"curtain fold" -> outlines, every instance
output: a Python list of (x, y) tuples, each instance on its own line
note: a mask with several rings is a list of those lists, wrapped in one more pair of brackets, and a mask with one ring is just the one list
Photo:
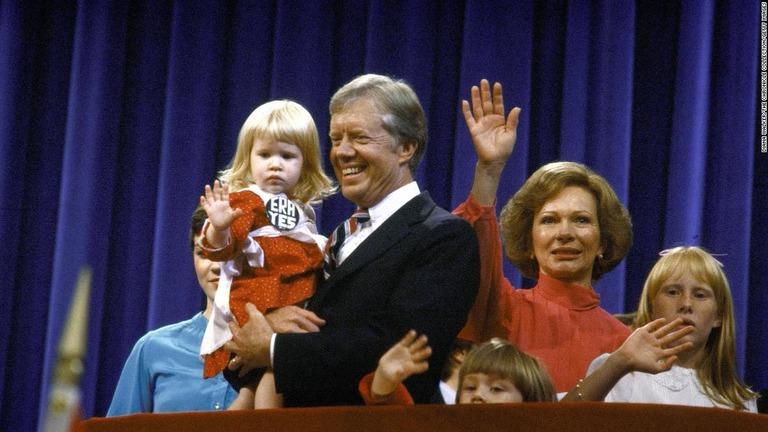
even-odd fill
[[(4, 187), (15, 183), (14, 194), (6, 193), (0, 194), (0, 237), (4, 239), (5, 247), (0, 249), (0, 261), (7, 263), (14, 263), (23, 258), (19, 246), (21, 240), (17, 234), (22, 226), (22, 219), (19, 215), (24, 210), (18, 201), (19, 196), (25, 196), (27, 187), (26, 182), (20, 184), (14, 180), (16, 168), (26, 166), (28, 146), (23, 139), (23, 131), (27, 130), (32, 108), (28, 96), (32, 93), (31, 84), (23, 78), (29, 67), (25, 65), (26, 52), (34, 45), (34, 40), (24, 34), (27, 18), (22, 11), (7, 4), (0, 4), (0, 70), (4, 71), (0, 77), (0, 143), (17, 143), (17, 145), (0, 145), (0, 182)], [(10, 311), (15, 309), (16, 293), (9, 288), (0, 297), (0, 326), (3, 330), (0, 334), (0, 352), (10, 352), (13, 342), (13, 330), (17, 328), (17, 323)], [(13, 266), (3, 266), (0, 270), (1, 279), (11, 286), (17, 276)], [(0, 377), (6, 376), (14, 368), (18, 367), (18, 362), (11, 358), (6, 358), (0, 365)], [(12, 402), (3, 390), (0, 394), (0, 407)], [(13, 65), (23, 65), (15, 70)], [(39, 310), (42, 316), (45, 310)]]
[(675, 95), (675, 78), (678, 49), (676, 42), (679, 25), (680, 5), (674, 2), (651, 3), (642, 1), (636, 9), (635, 54), (633, 84), (632, 141), (637, 144), (632, 146), (630, 160), (630, 198), (628, 208), (633, 220), (634, 246), (626, 261), (627, 281), (624, 306), (626, 310), (635, 310), (648, 270), (658, 258), (659, 249), (664, 248), (664, 237), (666, 214), (670, 142), (673, 112), (672, 107)]
[(706, 178), (708, 103), (710, 99), (709, 79), (712, 25), (714, 6), (712, 2), (684, 2), (680, 12), (680, 33), (679, 52), (683, 54), (678, 56), (675, 81), (675, 99), (673, 107), (672, 131), (669, 160), (669, 175), (664, 239), (669, 244), (683, 244), (698, 243), (702, 229), (701, 208), (705, 185), (701, 180)]
[[(90, 267), (93, 272), (91, 314), (95, 319), (103, 314), (103, 295), (107, 272), (106, 262), (112, 215), (117, 210), (113, 205), (118, 134), (122, 93), (122, 78), (125, 56), (126, 11), (124, 7), (85, 2), (77, 11), (74, 26), (75, 30), (70, 75), (70, 84), (67, 103), (66, 126), (60, 183), (60, 203), (56, 231), (52, 233), (54, 254), (53, 271), (50, 286), (50, 303), (41, 388), (41, 411), (45, 410), (49, 381), (44, 378), (51, 376), (57, 356), (58, 343), (78, 274), (83, 267)], [(85, 363), (86, 370), (92, 371), (96, 367), (100, 352), (90, 350)], [(99, 336), (93, 326), (89, 325), (90, 341)], [(84, 374), (85, 387), (95, 374)], [(84, 403), (88, 403), (93, 395), (85, 392)]]
[[(533, 35), (536, 16), (533, 3), (519, 1), (514, 7), (498, 8), (496, 2), (490, 1), (467, 2), (464, 15), (460, 73), (455, 106), (462, 100), (470, 101), (470, 88), (479, 84), (482, 78), (488, 79), (490, 83), (499, 82), (503, 85), (506, 112), (516, 106), (521, 107), (517, 140), (514, 153), (503, 173), (502, 181), (498, 188), (497, 212), (522, 184), (529, 174), (538, 167), (535, 161), (532, 169), (528, 154), (538, 144), (525, 145), (529, 140), (530, 128), (535, 127), (529, 108), (536, 96), (532, 91), (532, 69), (537, 62), (533, 55)], [(475, 151), (458, 105), (456, 119), (453, 125), (456, 137), (453, 152), (455, 160), (452, 175), (452, 197), (450, 208), (454, 207), (465, 200), (470, 190), (476, 161)], [(517, 287), (531, 282), (524, 282), (520, 274), (508, 261), (504, 260), (504, 269), (510, 280)]]
[[(567, 97), (563, 120), (568, 129), (564, 129), (561, 159), (583, 162), (602, 175), (612, 185), (621, 201), (625, 203), (629, 200), (628, 190), (630, 170), (632, 88), (635, 11), (632, 1), (602, 3), (593, 8), (592, 17), (573, 23), (579, 25), (590, 24), (588, 46), (572, 46), (573, 54), (571, 58), (578, 58), (578, 51), (588, 52), (589, 63), (587, 75), (573, 77), (588, 83), (585, 94), (572, 96), (579, 100), (571, 106)], [(621, 310), (624, 302), (625, 282), (623, 261), (616, 269), (602, 277), (595, 285), (595, 289), (601, 296), (601, 306), (610, 311)], [(571, 143), (571, 138), (583, 132), (583, 141), (577, 138), (576, 143)], [(580, 114), (570, 115), (583, 110), (584, 119)], [(578, 123), (584, 121), (585, 131)]]
[[(636, 242), (624, 263), (595, 284), (603, 306), (612, 313), (635, 310), (645, 276), (663, 248), (698, 244), (719, 255), (730, 281), (736, 310), (738, 358), (745, 380), (756, 388), (768, 388), (767, 354), (768, 246), (764, 221), (768, 213), (768, 156), (759, 151), (758, 98), (759, 3), (749, 0), (676, 2), (555, 0), (541, 2), (484, 0), (332, 1), (101, 1), (56, 2), (40, 0), (26, 2), (0, 1), (0, 219), (2, 295), (0, 305), (0, 424), (10, 430), (35, 430), (45, 406), (61, 331), (79, 270), (87, 265), (93, 272), (88, 351), (82, 383), (84, 416), (105, 415), (124, 361), (136, 340), (146, 331), (190, 317), (202, 308), (203, 296), (193, 273), (188, 221), (202, 191), (231, 160), (242, 123), (255, 107), (271, 99), (293, 99), (314, 115), (324, 154), (328, 155), (328, 101), (337, 88), (361, 73), (374, 72), (402, 78), (414, 87), (426, 111), (429, 130), (428, 148), (416, 178), (441, 206), (451, 209), (469, 194), (476, 158), (459, 106), (482, 77), (504, 84), (506, 109), (522, 107), (517, 144), (498, 191), (498, 211), (536, 168), (555, 159), (583, 162), (608, 179), (632, 215)], [(328, 234), (352, 207), (339, 193), (317, 207), (319, 230)], [(507, 262), (504, 270), (516, 286), (531, 285)]]
[[(767, 171), (755, 169), (754, 150), (759, 147), (753, 131), (757, 119), (752, 98), (758, 89), (754, 71), (758, 68), (758, 57), (753, 54), (758, 51), (757, 38), (744, 37), (743, 29), (757, 28), (759, 13), (757, 5), (741, 8), (734, 4), (717, 2), (716, 15), (726, 17), (715, 21), (713, 28), (713, 52), (710, 73), (711, 100), (709, 107), (706, 190), (703, 208), (703, 231), (701, 244), (716, 253), (724, 254), (722, 262), (731, 287), (736, 312), (737, 356), (743, 371), (747, 346), (760, 347), (768, 334), (763, 326), (763, 333), (754, 338), (746, 338), (748, 326), (755, 316), (747, 314), (750, 293), (766, 292), (766, 286), (750, 282), (750, 261), (768, 264), (764, 254), (767, 237), (750, 236), (751, 225), (763, 223), (752, 215), (753, 198), (766, 203), (765, 197), (753, 195), (753, 177), (765, 176)], [(749, 376), (749, 382), (763, 383), (759, 388), (768, 387), (764, 380)], [(764, 367), (750, 370), (765, 377)], [(765, 161), (767, 154), (757, 156)]]
[(36, 424), (43, 370), (50, 299), (50, 286), (54, 258), (53, 245), (58, 223), (59, 181), (61, 176), (69, 84), (68, 71), (72, 55), (72, 24), (76, 10), (68, 5), (51, 9), (35, 4), (18, 5), (5, 3), (0, 6), (0, 38), (2, 70), (0, 74), (0, 97), (3, 101), (0, 110), (0, 148), (0, 175), (3, 191), (0, 195), (0, 238), (4, 240), (1, 290), (0, 313), (7, 320), (0, 328), (1, 351), (5, 354), (0, 362), (2, 385), (0, 424), (8, 424), (11, 417), (20, 430), (33, 430)]
[[(227, 30), (229, 26), (228, 14), (225, 7), (213, 8), (206, 2), (179, 2), (174, 4), (168, 53), (168, 74), (166, 84), (158, 173), (156, 213), (154, 224), (154, 235), (148, 323), (152, 329), (166, 323), (169, 315), (179, 321), (192, 308), (199, 307), (200, 301), (192, 296), (175, 296), (177, 275), (169, 266), (179, 262), (179, 253), (188, 248), (189, 226), (188, 220), (206, 183), (211, 184), (213, 180), (215, 147), (217, 140), (220, 106), (224, 96), (221, 91), (224, 85)], [(168, 298), (176, 299), (170, 305)], [(188, 218), (178, 218), (183, 214)]]

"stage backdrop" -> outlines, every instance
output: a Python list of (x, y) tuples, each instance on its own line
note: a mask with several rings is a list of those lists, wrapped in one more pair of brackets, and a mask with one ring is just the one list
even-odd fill
[[(756, 388), (768, 388), (768, 314), (768, 228), (768, 155), (759, 151), (757, 119), (760, 3), (753, 0), (664, 2), (618, 0), (588, 1), (244, 1), (5, 1), (0, 1), (0, 284), (0, 423), (8, 430), (34, 430), (47, 392), (58, 340), (79, 270), (88, 265), (93, 273), (87, 356), (82, 384), (84, 417), (105, 415), (122, 365), (135, 341), (148, 330), (188, 318), (201, 309), (202, 297), (195, 278), (188, 240), (189, 218), (201, 191), (232, 158), (240, 125), (256, 106), (271, 99), (290, 98), (306, 106), (314, 116), (327, 154), (328, 102), (335, 89), (359, 74), (374, 72), (406, 79), (417, 91), (429, 119), (429, 145), (417, 179), (441, 206), (451, 209), (467, 197), (476, 160), (460, 111), (460, 101), (482, 77), (503, 83), (507, 108), (522, 107), (518, 142), (499, 193), (499, 208), (534, 169), (553, 160), (585, 162), (610, 181), (633, 216), (635, 243), (626, 261), (597, 284), (603, 306), (612, 313), (635, 310), (644, 277), (662, 249), (678, 245), (701, 245), (718, 254), (732, 285), (737, 315), (738, 357), (745, 379)], [(327, 234), (349, 212), (351, 205), (338, 195), (318, 207), (320, 231)], [(517, 284), (528, 284), (508, 265), (507, 274)]]

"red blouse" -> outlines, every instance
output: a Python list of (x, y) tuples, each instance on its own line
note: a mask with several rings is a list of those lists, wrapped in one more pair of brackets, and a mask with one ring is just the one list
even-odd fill
[(561, 282), (540, 273), (537, 285), (530, 289), (517, 289), (504, 277), (502, 267), (502, 251), (497, 220), (494, 207), (483, 207), (471, 196), (454, 210), (455, 214), (466, 220), (474, 227), (479, 239), (481, 259), (481, 278), (477, 299), (471, 311), (466, 325), (459, 337), (478, 342), (483, 342), (493, 337), (505, 338), (514, 343), (523, 351), (540, 359), (546, 367), (558, 392), (568, 391), (584, 377), (592, 360), (601, 354), (615, 351), (630, 334), (631, 330), (599, 306), (599, 295), (591, 288)]

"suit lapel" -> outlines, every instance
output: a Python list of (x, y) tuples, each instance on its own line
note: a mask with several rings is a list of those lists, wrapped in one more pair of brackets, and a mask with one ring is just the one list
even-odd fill
[(358, 247), (342, 264), (333, 271), (328, 279), (321, 283), (310, 303), (314, 306), (321, 304), (324, 297), (337, 283), (379, 257), (410, 233), (414, 225), (421, 223), (427, 218), (436, 205), (426, 190), (409, 201), (394, 214), (362, 243)]

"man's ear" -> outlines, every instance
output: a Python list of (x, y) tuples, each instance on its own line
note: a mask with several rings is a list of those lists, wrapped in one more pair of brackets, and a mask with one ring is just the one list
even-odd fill
[(416, 148), (416, 144), (410, 140), (406, 142), (401, 142), (397, 150), (399, 157), (400, 162), (406, 162), (410, 160), (413, 156), (415, 152)]

